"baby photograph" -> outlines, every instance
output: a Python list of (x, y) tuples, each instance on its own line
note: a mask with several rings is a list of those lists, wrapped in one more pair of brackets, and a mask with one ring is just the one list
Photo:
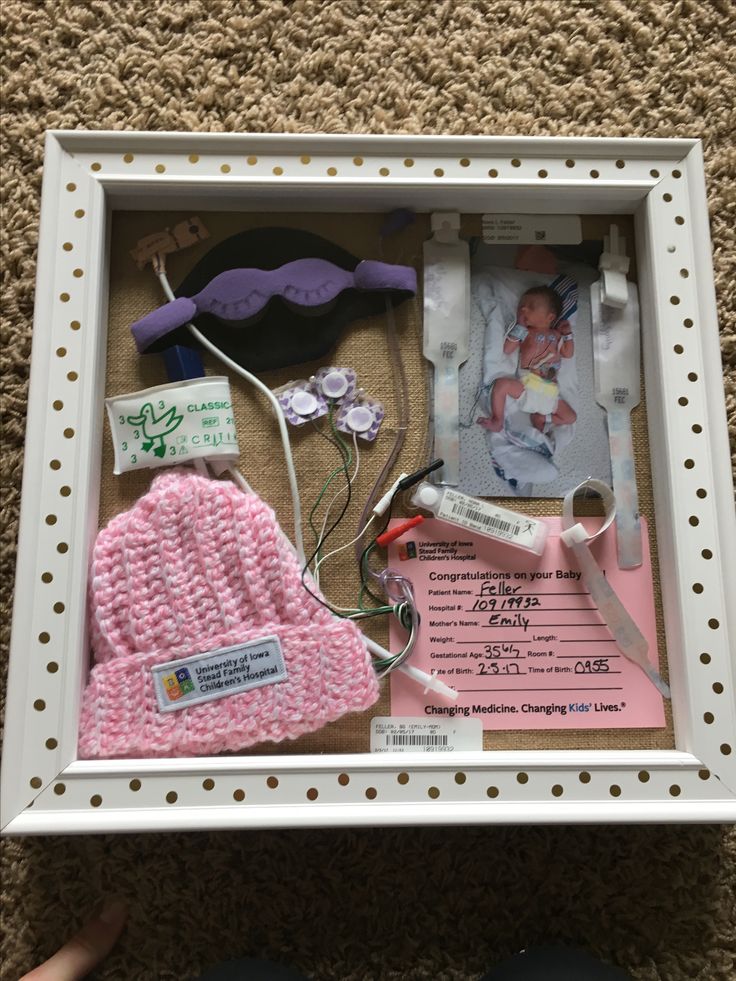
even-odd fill
[(595, 402), (590, 287), (599, 277), (596, 250), (590, 243), (565, 248), (486, 245), (480, 241), (473, 243), (471, 263), (471, 323), (470, 356), (460, 371), (460, 491), (479, 496), (563, 497), (571, 487), (591, 476), (610, 483), (611, 473), (605, 411)]

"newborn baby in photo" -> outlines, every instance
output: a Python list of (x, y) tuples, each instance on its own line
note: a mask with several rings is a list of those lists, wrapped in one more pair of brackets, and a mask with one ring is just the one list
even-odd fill
[(503, 350), (508, 355), (519, 349), (519, 361), (518, 376), (498, 377), (493, 383), (490, 401), (491, 415), (478, 418), (476, 423), (491, 432), (501, 432), (504, 424), (504, 410), (507, 397), (517, 400), (517, 408), (530, 414), (532, 424), (542, 433), (550, 425), (569, 425), (575, 422), (577, 414), (565, 400), (561, 399), (557, 379), (562, 358), (571, 358), (575, 350), (571, 325), (565, 320), (558, 322), (562, 312), (562, 300), (559, 294), (549, 286), (536, 286), (527, 290), (520, 299), (515, 322), (506, 333)]

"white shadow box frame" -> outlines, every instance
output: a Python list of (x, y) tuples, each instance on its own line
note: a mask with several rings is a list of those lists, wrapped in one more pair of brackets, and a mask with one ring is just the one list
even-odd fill
[[(261, 827), (573, 822), (724, 822), (736, 819), (736, 719), (732, 655), (736, 642), (736, 531), (702, 157), (698, 140), (521, 138), (218, 134), (56, 131), (46, 137), (31, 375), (2, 780), (2, 826), (6, 834), (30, 834)], [(672, 691), (676, 751), (565, 751), (384, 754), (78, 761), (76, 728), (88, 664), (85, 609), (88, 560), (97, 529), (105, 372), (110, 224), (113, 209), (383, 212), (394, 205), (422, 211), (633, 214), (635, 219), (650, 446), (666, 642)]]

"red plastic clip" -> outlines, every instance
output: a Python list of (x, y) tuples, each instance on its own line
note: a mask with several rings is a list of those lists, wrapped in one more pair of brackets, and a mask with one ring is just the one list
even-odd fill
[(423, 515), (418, 515), (384, 532), (376, 538), (376, 542), (379, 546), (384, 547), (388, 545), (410, 529), (422, 523), (425, 519)]

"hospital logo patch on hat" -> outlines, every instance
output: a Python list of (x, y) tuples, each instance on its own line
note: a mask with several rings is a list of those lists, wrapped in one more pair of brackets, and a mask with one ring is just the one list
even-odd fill
[(164, 676), (162, 682), (164, 691), (169, 701), (176, 701), (185, 695), (196, 690), (188, 669), (184, 668), (174, 673)]
[(155, 666), (151, 668), (159, 711), (166, 712), (180, 709), (286, 680), (287, 674), (279, 638), (274, 634), (242, 644), (224, 648)]

